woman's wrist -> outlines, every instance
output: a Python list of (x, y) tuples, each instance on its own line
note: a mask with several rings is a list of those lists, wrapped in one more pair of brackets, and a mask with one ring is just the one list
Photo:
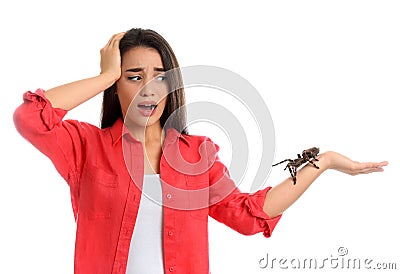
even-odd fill
[(107, 72), (102, 72), (97, 76), (102, 79), (104, 80), (101, 80), (105, 83), (107, 87), (106, 88), (110, 87), (112, 85), (119, 79), (120, 75), (114, 74), (110, 72), (106, 71)]

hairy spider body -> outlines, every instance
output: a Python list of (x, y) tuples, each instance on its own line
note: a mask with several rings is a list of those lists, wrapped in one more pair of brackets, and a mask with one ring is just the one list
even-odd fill
[(295, 186), (296, 182), (297, 169), (306, 163), (311, 163), (315, 168), (319, 169), (319, 167), (313, 162), (318, 160), (319, 159), (315, 159), (319, 152), (319, 148), (315, 147), (312, 147), (312, 148), (304, 150), (303, 151), (301, 155), (297, 154), (298, 158), (294, 159), (287, 159), (273, 165), (274, 166), (278, 165), (285, 162), (288, 162), (284, 170), (289, 169), (289, 171), (293, 180), (293, 183)]

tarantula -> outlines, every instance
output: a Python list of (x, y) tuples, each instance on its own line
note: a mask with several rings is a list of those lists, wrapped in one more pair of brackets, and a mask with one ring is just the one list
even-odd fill
[(287, 161), (288, 162), (284, 170), (289, 169), (293, 182), (294, 186), (296, 183), (296, 179), (297, 169), (301, 166), (306, 163), (311, 163), (315, 168), (319, 169), (319, 167), (312, 161), (318, 161), (318, 159), (314, 158), (317, 156), (319, 152), (319, 148), (316, 147), (312, 147), (312, 148), (304, 150), (303, 151), (301, 155), (297, 154), (298, 158), (293, 160), (294, 159), (287, 159), (273, 165), (274, 166), (278, 165)]

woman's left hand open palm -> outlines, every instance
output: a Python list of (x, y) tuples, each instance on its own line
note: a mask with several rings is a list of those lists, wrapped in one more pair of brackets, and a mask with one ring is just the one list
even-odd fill
[(345, 156), (333, 151), (327, 152), (330, 162), (329, 168), (351, 175), (367, 174), (374, 172), (380, 172), (384, 171), (383, 167), (388, 165), (388, 161), (376, 162), (360, 162), (354, 161)]

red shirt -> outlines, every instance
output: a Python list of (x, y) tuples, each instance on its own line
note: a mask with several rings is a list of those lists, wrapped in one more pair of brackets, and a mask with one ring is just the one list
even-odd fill
[[(104, 129), (85, 123), (74, 120), (62, 120), (67, 111), (53, 107), (43, 94), (43, 90), (39, 89), (34, 93), (26, 92), (23, 97), (24, 103), (14, 112), (14, 122), (19, 133), (52, 160), (56, 169), (69, 185), (73, 211), (77, 225), (74, 267), (75, 273), (90, 274), (125, 273), (131, 238), (134, 228), (140, 202), (144, 171), (143, 165), (144, 157), (142, 143), (136, 140), (127, 130), (122, 120), (117, 120), (112, 127)], [(217, 153), (219, 148), (208, 137), (181, 134), (176, 130), (171, 128), (166, 130), (160, 166), (160, 176), (162, 183), (163, 205), (163, 246), (165, 273), (182, 273), (209, 274), (208, 231), (208, 215), (242, 234), (249, 235), (262, 232), (265, 237), (269, 237), (281, 216), (271, 218), (262, 210), (266, 194), (270, 187), (258, 191), (252, 194), (241, 193), (229, 176), (229, 172), (219, 159)], [(197, 163), (201, 163), (202, 171), (198, 168)]]

